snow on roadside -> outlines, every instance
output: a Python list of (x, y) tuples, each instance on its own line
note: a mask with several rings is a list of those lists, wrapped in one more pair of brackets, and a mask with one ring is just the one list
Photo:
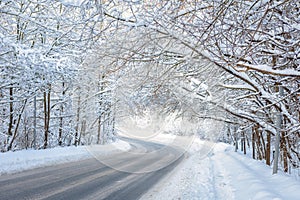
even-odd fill
[(191, 156), (159, 184), (143, 196), (143, 200), (160, 200), (164, 199), (169, 200), (210, 200), (214, 199), (219, 200), (250, 199), (262, 199), (283, 200), (287, 199), (291, 200), (295, 200), (299, 199), (300, 193), (300, 182), (289, 176), (283, 173), (272, 175), (272, 170), (262, 163), (235, 152), (231, 146), (223, 143), (216, 143), (204, 142), (196, 138), (189, 151)]
[(231, 181), (231, 186), (235, 189), (235, 193), (238, 199), (250, 199), (257, 200), (264, 199), (283, 200), (287, 199), (291, 200), (295, 200), (299, 199), (300, 195), (300, 182), (296, 180), (291, 176), (280, 172), (276, 175), (272, 175), (272, 171), (270, 167), (259, 161), (250, 158), (230, 150), (231, 151), (221, 151), (215, 154), (213, 161), (215, 165), (227, 172), (227, 176)]
[[(220, 199), (222, 196), (218, 194), (218, 188), (216, 188), (216, 182), (215, 178), (213, 174), (213, 167), (211, 161), (212, 151), (215, 144), (210, 142), (206, 142), (201, 140), (195, 137), (188, 151), (190, 155), (188, 159), (183, 163), (169, 175), (160, 183), (142, 197), (142, 200), (160, 200), (164, 199), (169, 200), (192, 200), (201, 199), (203, 200)], [(224, 199), (233, 199), (233, 195), (229, 187), (229, 189)]]
[(112, 154), (113, 153), (128, 151), (131, 149), (131, 145), (128, 142), (118, 139), (114, 142), (109, 144), (103, 145), (92, 145), (86, 146), (86, 150), (90, 153), (90, 155), (97, 159), (101, 158), (103, 156), (108, 156)]
[(75, 147), (76, 146), (66, 147), (58, 147), (50, 149), (36, 150), (31, 149), (29, 150), (23, 150), (14, 152), (10, 152), (0, 153), (0, 174), (6, 174), (24, 171), (25, 170), (37, 168), (39, 167), (55, 165), (69, 162), (82, 160), (90, 158), (93, 156), (91, 152), (95, 149), (98, 153), (100, 152), (104, 155), (108, 155), (113, 153), (119, 150), (124, 151), (128, 151), (130, 148), (130, 144), (126, 142), (121, 140), (117, 140), (116, 142), (110, 144), (104, 145), (81, 146)]
[(59, 164), (89, 158), (91, 157), (89, 153), (83, 145), (78, 147), (59, 147), (50, 149), (38, 150), (34, 150), (32, 149), (28, 150), (24, 150), (13, 152), (0, 153), (0, 174), (11, 173), (23, 171), (29, 169), (50, 165)]
[(111, 145), (113, 146), (117, 149), (123, 151), (129, 151), (131, 148), (131, 146), (128, 142), (118, 139), (113, 143)]

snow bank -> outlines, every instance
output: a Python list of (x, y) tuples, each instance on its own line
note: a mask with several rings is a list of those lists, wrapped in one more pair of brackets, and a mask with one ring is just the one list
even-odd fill
[(233, 147), (223, 143), (212, 143), (195, 139), (189, 151), (191, 156), (174, 171), (153, 188), (153, 189), (144, 195), (142, 199), (147, 200), (175, 199), (188, 200), (209, 200), (216, 199), (220, 200), (247, 199), (269, 199), (278, 200), (282, 199), (297, 200), (300, 196), (300, 182), (285, 174), (281, 173), (272, 176), (272, 170), (262, 163), (240, 154), (234, 152)]
[(91, 145), (86, 147), (86, 149), (90, 154), (91, 155), (97, 159), (101, 158), (102, 156), (106, 156), (116, 152), (125, 151), (129, 151), (131, 147), (130, 144), (122, 140), (118, 139), (116, 141), (110, 144), (104, 145)]
[(233, 150), (226, 153), (222, 152), (215, 155), (214, 157), (214, 161), (219, 168), (223, 166), (224, 170), (226, 170), (228, 174), (228, 178), (232, 179), (231, 184), (235, 191), (236, 196), (241, 198), (248, 199), (258, 200), (263, 199), (275, 199), (277, 200), (282, 199), (297, 200), (300, 196), (300, 182), (296, 180), (289, 175), (282, 172), (280, 172), (276, 175), (272, 175), (272, 169), (261, 162), (242, 155), (238, 153), (233, 152)]
[(109, 155), (117, 151), (128, 151), (130, 148), (130, 144), (126, 142), (121, 140), (117, 140), (116, 142), (106, 145), (79, 146), (77, 147), (74, 146), (70, 147), (59, 147), (50, 149), (40, 150), (25, 150), (13, 152), (0, 153), (0, 175), (2, 174), (13, 173), (35, 168), (65, 163), (75, 161), (92, 158), (93, 154), (92, 152), (96, 151), (104, 155)]
[(51, 149), (39, 150), (24, 150), (13, 152), (0, 153), (0, 174), (17, 172), (25, 170), (44, 166), (48, 165), (52, 165), (64, 163), (89, 158), (91, 157), (89, 153), (83, 145), (78, 147), (59, 147)]

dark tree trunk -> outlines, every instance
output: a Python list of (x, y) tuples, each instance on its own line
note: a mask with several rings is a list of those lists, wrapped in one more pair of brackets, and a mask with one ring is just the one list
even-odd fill
[(27, 100), (25, 100), (21, 110), (18, 116), (18, 117), (15, 129), (14, 128), (14, 132), (11, 140), (10, 141), (9, 145), (7, 151), (8, 149), (8, 151), (12, 149), (13, 143), (17, 136), (18, 130), (21, 120), (22, 115), (26, 106)]
[[(60, 115), (59, 125), (59, 129), (58, 133), (59, 131), (58, 142), (59, 146), (63, 145), (62, 144), (62, 140), (63, 128), (63, 122), (64, 106), (64, 102), (61, 102), (60, 109), (60, 113), (61, 117)], [(65, 93), (65, 84), (63, 81), (62, 86), (62, 99), (63, 97), (62, 101), (64, 101)]]
[(51, 109), (50, 105), (51, 99), (50, 101), (51, 93), (51, 86), (49, 83), (48, 87), (48, 91), (46, 92), (44, 92), (44, 143), (43, 148), (46, 149), (48, 145), (49, 126), (50, 124), (50, 109)]
[(80, 113), (80, 106), (81, 102), (80, 93), (78, 97), (77, 108), (76, 122), (75, 135), (75, 139), (74, 144), (76, 147), (79, 143), (78, 139), (79, 135), (79, 129)]
[(266, 164), (270, 166), (271, 164), (271, 134), (268, 130), (267, 133), (267, 141), (265, 154), (266, 160)]
[(282, 156), (284, 168), (284, 172), (288, 172), (288, 155), (286, 141), (286, 135), (284, 131), (282, 131), (281, 138), (281, 146)]
[(254, 131), (255, 127), (253, 127), (252, 134), (252, 155), (253, 159), (256, 159), (256, 154), (255, 145), (256, 147), (255, 142), (255, 129)]
[(12, 132), (14, 119), (13, 114), (14, 110), (13, 105), (13, 99), (14, 101), (13, 94), (13, 89), (11, 86), (9, 89), (10, 102), (9, 103), (9, 118), (8, 131), (8, 135), (11, 136), (13, 135)]

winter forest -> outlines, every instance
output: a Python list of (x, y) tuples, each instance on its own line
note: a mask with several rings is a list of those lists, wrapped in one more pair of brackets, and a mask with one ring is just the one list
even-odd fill
[[(103, 144), (116, 140), (118, 126), (130, 118), (146, 118), (150, 115), (160, 119), (182, 120), (189, 124), (189, 128), (177, 126), (167, 133), (182, 135), (195, 134), (204, 139), (213, 137), (217, 140), (235, 145), (237, 151), (252, 155), (253, 159), (262, 160), (267, 165), (277, 164), (285, 173), (300, 169), (300, 1), (294, 0), (108, 0), (0, 0), (0, 152), (14, 151), (25, 149), (45, 149), (59, 146)], [(204, 133), (202, 124), (209, 120), (218, 125), (218, 132)]]

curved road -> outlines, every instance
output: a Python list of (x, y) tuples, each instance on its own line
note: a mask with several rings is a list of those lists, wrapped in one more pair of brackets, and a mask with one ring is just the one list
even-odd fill
[(131, 200), (138, 199), (147, 191), (184, 159), (185, 155), (183, 151), (178, 148), (155, 143), (123, 138), (130, 143), (132, 147), (130, 151), (126, 152), (120, 151), (108, 156), (102, 155), (92, 148), (89, 149), (94, 158), (60, 165), (35, 169), (16, 174), (0, 176), (0, 200), (19, 200), (24, 199), (28, 200), (45, 199), (52, 200), (63, 199), (70, 199), (74, 200), (79, 199), (93, 199), (97, 200), (102, 199), (117, 199), (121, 200), (126, 199)]

